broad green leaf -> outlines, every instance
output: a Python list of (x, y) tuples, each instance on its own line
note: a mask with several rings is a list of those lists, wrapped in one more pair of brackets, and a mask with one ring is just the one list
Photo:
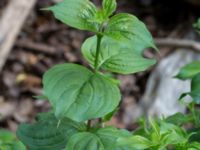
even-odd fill
[(181, 80), (191, 79), (196, 75), (199, 73), (200, 73), (200, 61), (195, 61), (181, 68), (180, 72), (179, 72), (177, 76), (176, 74), (176, 78), (183, 79)]
[(6, 130), (0, 129), (0, 150), (26, 150), (25, 146), (19, 141), (17, 140), (16, 136), (12, 133)]
[(62, 2), (58, 3), (55, 5), (45, 9), (45, 10), (49, 10), (53, 12), (56, 18), (62, 22), (72, 27), (77, 28), (83, 30), (87, 30), (96, 32), (98, 30), (99, 26), (99, 24), (96, 20), (97, 10), (95, 6), (88, 0), (65, 0)]
[[(130, 47), (129, 44), (123, 43), (120, 41), (115, 40), (106, 36), (102, 38), (102, 40), (100, 48), (100, 52), (98, 64), (98, 68), (102, 68), (102, 69), (117, 73), (127, 74), (134, 73), (146, 70), (148, 68), (157, 62), (153, 59), (148, 59), (143, 57), (140, 51), (135, 50), (134, 47)], [(96, 49), (97, 41), (97, 37), (95, 36), (90, 38), (85, 41), (82, 47), (82, 52), (84, 56), (92, 66), (94, 66)]]
[(150, 33), (147, 29), (143, 22), (142, 22), (135, 17), (135, 16), (125, 13), (121, 13), (112, 17), (109, 21), (107, 26), (105, 30), (105, 35), (109, 36), (122, 42), (126, 39), (127, 41), (127, 39), (132, 42), (129, 44), (131, 44), (133, 48), (141, 51), (146, 48), (153, 47), (151, 48), (157, 49), (155, 45), (154, 44), (153, 39)]
[(72, 136), (67, 144), (65, 149), (68, 150), (132, 150), (126, 146), (119, 146), (117, 143), (117, 139), (121, 137), (130, 137), (130, 133), (128, 133), (128, 131), (123, 130), (119, 130), (115, 128), (111, 127), (108, 127), (99, 129), (95, 132), (86, 132), (78, 133)]
[(94, 73), (87, 69), (82, 66), (74, 64), (63, 64), (61, 65), (57, 65), (46, 72), (43, 78), (44, 90), (45, 94), (50, 101), (55, 111), (56, 118), (61, 118), (66, 117), (76, 121), (83, 121), (96, 118), (102, 117), (111, 112), (118, 106), (120, 99), (120, 93), (118, 88), (116, 84), (115, 84), (109, 79), (97, 73)]
[(148, 139), (142, 136), (136, 135), (135, 135), (129, 138), (119, 138), (118, 141), (119, 145), (126, 145), (132, 148), (132, 149), (141, 150), (149, 148), (155, 145)]
[(173, 115), (166, 118), (165, 120), (166, 122), (181, 126), (185, 124), (193, 121), (193, 116), (189, 114), (187, 114), (177, 113)]
[(43, 114), (45, 115), (40, 115), (39, 120), (39, 121), (31, 125), (32, 124), (24, 124), (20, 125), (17, 131), (17, 135), (24, 144), (27, 145), (30, 150), (60, 150), (64, 148), (67, 142), (72, 135), (78, 132), (86, 130), (86, 129), (85, 125), (81, 123), (77, 123), (71, 120), (66, 118), (62, 120), (57, 120), (53, 115), (47, 114)]
[(103, 0), (102, 7), (103, 5), (103, 11), (105, 18), (107, 18), (111, 15), (113, 14), (116, 9), (117, 5), (116, 0)]

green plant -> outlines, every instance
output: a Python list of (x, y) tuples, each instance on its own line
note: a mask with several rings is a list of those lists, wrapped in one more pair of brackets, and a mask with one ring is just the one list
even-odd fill
[[(195, 61), (183, 67), (180, 71), (176, 77), (182, 80), (191, 79), (191, 91), (183, 94), (180, 97), (180, 101), (187, 107), (189, 111), (187, 114), (177, 113), (173, 115), (166, 118), (154, 120), (150, 118), (148, 122), (144, 119), (140, 121), (140, 125), (138, 129), (134, 132), (132, 136), (128, 138), (127, 137), (123, 138), (118, 138), (118, 144), (122, 146), (123, 145), (127, 145), (133, 149), (136, 149), (143, 150), (141, 149), (159, 150), (173, 149), (178, 150), (200, 150), (200, 112), (196, 105), (198, 105), (200, 101), (199, 102), (200, 94), (199, 96), (200, 90), (200, 61)], [(188, 95), (192, 98), (190, 102), (185, 102), (184, 97)], [(189, 126), (185, 129), (184, 126)]]
[[(109, 72), (114, 73), (129, 74), (139, 72), (145, 70), (154, 64), (157, 60), (145, 58), (142, 55), (144, 48), (152, 48), (156, 49), (151, 35), (144, 24), (134, 16), (130, 14), (124, 13), (113, 15), (117, 5), (115, 0), (102, 0), (102, 8), (98, 8), (88, 0), (64, 0), (64, 1), (44, 10), (52, 11), (57, 19), (70, 26), (82, 30), (92, 31), (95, 35), (87, 39), (82, 46), (82, 51), (83, 55), (90, 65), (91, 69), (86, 68), (80, 65), (74, 64), (64, 64), (56, 65), (45, 73), (43, 77), (44, 95), (50, 102), (53, 108), (51, 113), (41, 114), (37, 117), (37, 122), (31, 125), (27, 124), (21, 124), (17, 132), (18, 137), (32, 150), (56, 150), (66, 149), (71, 150), (81, 150), (85, 149), (89, 150), (102, 149), (110, 150), (123, 149), (129, 149), (125, 146), (119, 147), (116, 143), (118, 137), (128, 137), (132, 135), (126, 130), (120, 130), (113, 127), (102, 127), (103, 122), (109, 119), (118, 106), (121, 98), (120, 91), (118, 87), (119, 81), (107, 75)], [(100, 121), (97, 124), (91, 125), (92, 119), (97, 119)]]
[(0, 129), (0, 150), (24, 150), (26, 149), (24, 145), (19, 141), (17, 140), (16, 136), (12, 133), (6, 130)]
[[(38, 114), (36, 118), (36, 122), (32, 124), (23, 124), (18, 127), (17, 135), (30, 150), (126, 150), (140, 150), (144, 149), (157, 150), (171, 149), (184, 150), (195, 150), (199, 148), (200, 144), (196, 135), (200, 135), (199, 128), (199, 120), (200, 112), (196, 109), (194, 104), (200, 101), (198, 95), (200, 81), (198, 75), (199, 71), (194, 68), (192, 75), (189, 67), (183, 68), (177, 77), (184, 79), (192, 78), (192, 91), (188, 93), (194, 100), (188, 106), (192, 112), (187, 115), (179, 113), (169, 117), (155, 120), (149, 118), (149, 121), (141, 120), (139, 129), (132, 133), (124, 129), (118, 129), (114, 127), (104, 127), (104, 122), (109, 120), (113, 115), (117, 109), (121, 98), (120, 92), (118, 87), (119, 81), (110, 76), (110, 73), (130, 74), (146, 70), (151, 66), (155, 64), (156, 60), (142, 57), (144, 49), (149, 48), (157, 49), (155, 46), (151, 35), (143, 23), (134, 16), (126, 13), (113, 14), (117, 5), (115, 0), (102, 0), (102, 8), (98, 8), (88, 0), (64, 0), (64, 1), (44, 10), (52, 11), (57, 19), (70, 26), (82, 30), (92, 31), (95, 35), (87, 39), (82, 46), (82, 53), (84, 57), (90, 64), (90, 69), (84, 67), (76, 64), (64, 64), (56, 65), (45, 73), (43, 77), (44, 95), (38, 96), (49, 100), (52, 106), (52, 111), (46, 113)], [(191, 122), (195, 128), (185, 129), (182, 126)], [(96, 124), (91, 124), (92, 120), (98, 120)], [(180, 98), (183, 99), (186, 93)]]

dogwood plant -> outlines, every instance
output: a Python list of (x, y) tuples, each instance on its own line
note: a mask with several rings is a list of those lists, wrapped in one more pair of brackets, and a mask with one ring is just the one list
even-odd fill
[[(102, 0), (102, 6), (98, 9), (90, 0), (64, 0), (64, 1), (43, 10), (51, 11), (57, 19), (71, 27), (81, 30), (85, 30), (94, 33), (94, 36), (86, 39), (81, 48), (81, 52), (90, 65), (90, 69), (81, 65), (69, 63), (56, 65), (48, 70), (43, 77), (43, 85), (44, 97), (49, 100), (52, 106), (52, 110), (47, 113), (38, 114), (36, 118), (36, 122), (32, 124), (23, 124), (18, 127), (17, 135), (22, 142), (27, 146), (29, 150), (138, 150), (142, 149), (163, 150), (169, 148), (178, 149), (182, 150), (187, 149), (194, 150), (199, 148), (200, 146), (197, 140), (191, 140), (193, 131), (189, 132), (180, 126), (189, 122), (194, 123), (198, 129), (198, 112), (191, 106), (191, 115), (176, 114), (167, 118), (155, 120), (150, 119), (148, 124), (143, 120), (139, 129), (132, 133), (126, 130), (108, 126), (102, 126), (103, 122), (109, 120), (117, 109), (121, 99), (119, 87), (119, 81), (108, 75), (109, 73), (122, 74), (131, 74), (143, 71), (155, 64), (157, 60), (143, 57), (143, 51), (147, 48), (157, 49), (154, 43), (151, 35), (144, 24), (136, 16), (126, 13), (122, 13), (114, 14), (117, 4), (115, 0)], [(199, 62), (195, 62), (194, 64), (184, 67), (177, 77), (184, 79), (192, 78), (192, 91), (185, 94), (180, 98), (182, 98), (187, 94), (191, 96), (195, 102), (199, 102), (199, 74), (200, 70), (195, 70), (193, 66), (199, 66)], [(96, 123), (91, 123), (94, 119), (99, 121)], [(178, 118), (181, 121), (177, 122)]]

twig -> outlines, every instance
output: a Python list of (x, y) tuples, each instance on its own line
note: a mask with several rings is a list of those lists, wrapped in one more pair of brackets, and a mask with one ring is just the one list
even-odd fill
[(31, 50), (35, 52), (41, 53), (52, 56), (55, 56), (56, 52), (56, 48), (51, 46), (49, 46), (45, 44), (39, 43), (35, 43), (31, 41), (25, 40), (18, 40), (15, 45), (16, 46), (21, 48), (25, 48)]
[(158, 47), (170, 47), (185, 48), (192, 49), (196, 51), (200, 52), (200, 42), (193, 41), (191, 40), (181, 39), (165, 38), (167, 39), (157, 38), (156, 37), (155, 42)]
[(20, 31), (23, 24), (28, 15), (36, 2), (36, 0), (12, 0), (7, 7), (3, 13), (2, 17), (0, 21), (0, 63), (0, 72), (6, 61), (8, 56), (15, 41), (17, 36)]

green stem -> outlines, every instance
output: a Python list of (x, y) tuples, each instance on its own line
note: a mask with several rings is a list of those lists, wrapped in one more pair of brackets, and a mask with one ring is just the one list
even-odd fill
[(100, 48), (102, 37), (104, 37), (100, 34), (97, 34), (97, 43), (96, 50), (95, 61), (94, 68), (95, 72), (97, 72), (99, 68), (98, 69), (99, 65), (98, 67), (99, 64), (98, 64), (100, 51), (101, 46)]
[(87, 125), (87, 131), (90, 130), (91, 126), (91, 120), (88, 120)]

